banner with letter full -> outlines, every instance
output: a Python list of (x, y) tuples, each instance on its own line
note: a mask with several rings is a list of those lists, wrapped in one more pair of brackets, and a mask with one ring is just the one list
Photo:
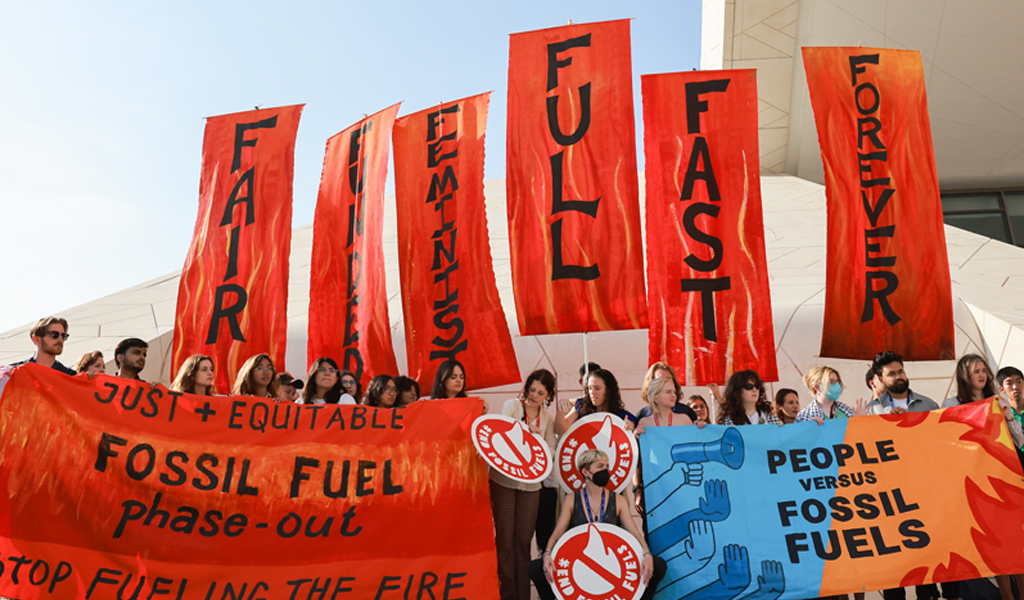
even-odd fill
[(188, 357), (196, 353), (211, 356), (218, 367), (216, 385), (220, 392), (228, 392), (241, 365), (253, 355), (267, 352), (278, 366), (284, 363), (287, 335), (287, 298), (292, 220), (292, 188), (295, 139), (303, 104), (212, 117), (207, 120), (204, 136), (198, 214), (191, 243), (180, 277), (173, 337), (172, 372), (176, 372)]
[(771, 425), (648, 428), (640, 437), (647, 525), (652, 552), (667, 559), (668, 571), (656, 597), (700, 599), (746, 597), (789, 600), (1024, 572), (1024, 476), (999, 407), (993, 402), (979, 402), (923, 413), (861, 417), (781, 426)]
[(392, 341), (388, 311), (383, 252), (384, 197), (391, 132), (400, 104), (396, 104), (356, 123), (328, 140), (315, 214), (310, 272), (307, 355), (308, 365), (321, 357), (333, 357), (341, 369), (351, 371), (364, 387), (374, 375), (398, 372)]
[(629, 20), (565, 26), (510, 35), (507, 134), (507, 199), (513, 287), (520, 335), (530, 335), (645, 328), (648, 324), (643, 269), (636, 160)]
[(440, 105), (397, 119), (393, 134), (401, 286), (409, 376), (428, 388), (441, 362), (452, 358), (461, 361), (472, 376), (472, 386), (478, 390), (521, 381), (511, 337), (497, 289), (490, 251), (484, 195), (484, 145), (490, 93)]
[(688, 386), (723, 382), (737, 370), (754, 369), (768, 382), (778, 378), (760, 191), (756, 70), (700, 71), (642, 76), (646, 170), (646, 209), (649, 319), (649, 363), (663, 361), (680, 367), (680, 382)]
[(497, 598), (496, 562), (486, 466), (470, 442), (469, 427), (482, 408), (480, 399), (433, 400), (394, 410), (359, 406), (277, 404), (256, 398), (192, 396), (105, 375), (70, 377), (31, 363), (16, 370), (4, 389), (0, 410), (0, 555), (6, 568), (0, 571), (0, 595), (14, 598), (93, 599), (165, 597), (177, 600), (241, 598)]
[(826, 291), (821, 356), (870, 360), (883, 348), (894, 351), (909, 360), (946, 360), (955, 359), (952, 296), (941, 204), (920, 53), (915, 51), (861, 48), (804, 48), (802, 52), (824, 169), (827, 198), (828, 230)]

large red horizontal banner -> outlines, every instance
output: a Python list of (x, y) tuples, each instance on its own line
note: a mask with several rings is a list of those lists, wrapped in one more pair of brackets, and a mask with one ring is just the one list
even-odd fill
[(951, 285), (940, 198), (920, 54), (915, 51), (860, 48), (803, 48), (803, 57), (825, 173), (828, 215), (827, 276), (821, 356), (871, 360), (879, 350), (893, 350), (909, 360), (946, 360), (955, 358)]
[(447, 103), (396, 120), (393, 134), (401, 285), (409, 376), (428, 387), (439, 365), (447, 359), (458, 359), (472, 375), (473, 388), (480, 389), (515, 383), (521, 380), (511, 337), (497, 289), (490, 251), (484, 195), (484, 144), (490, 93)]
[(283, 598), (497, 598), (496, 564), (486, 467), (475, 451), (468, 430), (483, 406), (479, 399), (432, 401), (394, 410), (355, 406), (275, 404), (251, 397), (197, 397), (107, 376), (72, 378), (32, 363), (14, 371), (0, 402), (0, 548), (0, 594), (18, 599), (67, 599), (164, 598), (183, 600)]
[(760, 191), (756, 75), (755, 69), (644, 75), (642, 79), (646, 166), (646, 219), (650, 320), (649, 363), (663, 361), (678, 367), (682, 384), (722, 383), (737, 370), (754, 369), (768, 382), (778, 379)]
[(513, 284), (520, 334), (528, 335), (645, 328), (647, 323), (638, 195), (632, 87), (629, 20), (566, 26), (511, 35), (509, 54), (507, 144), (507, 201)]
[(268, 353), (278, 365), (283, 364), (287, 337), (287, 299), (292, 218), (292, 185), (295, 141), (302, 105), (217, 116), (207, 120), (204, 138), (198, 214), (190, 247), (181, 275), (176, 309), (171, 372), (176, 372), (189, 355), (202, 354), (212, 356), (217, 368), (217, 389), (226, 393), (243, 363), (254, 354)]

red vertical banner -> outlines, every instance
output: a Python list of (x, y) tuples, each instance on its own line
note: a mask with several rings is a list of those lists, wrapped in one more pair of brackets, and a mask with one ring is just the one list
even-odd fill
[(645, 156), (647, 251), (650, 318), (649, 339), (649, 362), (663, 361), (678, 367), (683, 385), (722, 383), (736, 370), (755, 369), (766, 381), (778, 380), (760, 190), (756, 70), (701, 71), (642, 76)]
[(351, 370), (364, 385), (376, 374), (399, 374), (392, 344), (385, 286), (385, 271), (382, 245), (384, 198), (390, 139), (399, 103), (358, 122), (328, 140), (314, 221), (314, 230), (310, 272), (310, 293), (307, 359), (310, 364), (319, 357), (331, 357), (344, 369)]
[(507, 196), (513, 287), (520, 333), (526, 335), (645, 328), (648, 322), (644, 283), (638, 192), (632, 87), (629, 20), (623, 20), (538, 30), (510, 36), (507, 138)]
[(484, 143), (490, 93), (444, 104), (396, 120), (393, 134), (401, 284), (409, 376), (428, 385), (438, 366), (446, 359), (458, 359), (472, 375), (472, 386), (477, 389), (515, 383), (521, 380), (509, 329), (497, 290), (490, 251), (484, 196)]
[(824, 167), (828, 213), (828, 234), (826, 291), (821, 356), (868, 360), (881, 350), (893, 350), (909, 360), (942, 360), (955, 358), (951, 286), (939, 191), (920, 54), (916, 51), (858, 48), (803, 48), (803, 57)]
[(216, 364), (217, 386), (222, 393), (228, 391), (241, 364), (254, 354), (268, 353), (278, 365), (283, 364), (287, 338), (287, 298), (292, 220), (292, 189), (295, 138), (303, 104), (279, 108), (258, 110), (208, 118), (204, 135), (198, 216), (188, 254), (181, 274), (176, 311), (171, 369), (175, 372), (190, 355), (198, 353), (212, 356)]

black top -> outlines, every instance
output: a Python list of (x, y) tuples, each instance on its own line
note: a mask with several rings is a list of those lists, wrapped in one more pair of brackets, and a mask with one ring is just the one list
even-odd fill
[[(590, 522), (587, 512), (582, 490), (574, 492), (574, 504), (570, 528)], [(618, 494), (610, 490), (605, 490), (605, 512), (600, 522), (618, 526), (619, 522), (617, 515), (617, 508), (616, 501)], [(601, 496), (589, 497), (591, 510), (594, 514), (600, 511), (601, 503)]]
[[(52, 368), (62, 373), (73, 376), (78, 375), (75, 371), (67, 367), (58, 361), (56, 359), (52, 367)], [(15, 367), (28, 363), (36, 363), (35, 356), (27, 360), (11, 364), (10, 366)]]
[[(695, 424), (698, 419), (694, 410), (683, 402), (677, 402), (672, 408), (672, 412), (676, 414), (682, 414), (687, 415)], [(637, 420), (652, 416), (652, 412), (649, 406), (644, 406), (637, 414)]]

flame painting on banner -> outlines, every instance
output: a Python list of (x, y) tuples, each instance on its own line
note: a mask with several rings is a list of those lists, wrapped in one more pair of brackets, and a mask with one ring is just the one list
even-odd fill
[(458, 359), (473, 376), (473, 388), (486, 388), (519, 382), (521, 378), (506, 318), (499, 299), (491, 258), (484, 198), (484, 143), (490, 93), (444, 104), (396, 120), (393, 134), (400, 268), (409, 376), (428, 387), (439, 365), (446, 359)]
[(276, 364), (284, 364), (287, 335), (287, 298), (292, 220), (292, 189), (295, 138), (303, 105), (278, 108), (257, 110), (208, 118), (204, 135), (198, 214), (192, 240), (179, 283), (172, 356), (172, 372), (176, 372), (185, 360), (193, 354), (209, 355), (217, 366), (216, 388), (224, 394), (230, 391), (234, 375), (249, 357), (266, 352)]
[(399, 103), (360, 121), (328, 140), (315, 214), (310, 274), (307, 358), (309, 364), (321, 357), (332, 357), (343, 370), (350, 370), (364, 386), (374, 374), (398, 374), (397, 362), (393, 351), (384, 275), (385, 271), (382, 245), (384, 197), (390, 138)]
[(778, 380), (760, 190), (756, 74), (755, 69), (645, 75), (641, 77), (645, 133), (647, 249), (650, 321), (649, 338), (649, 363), (663, 361), (677, 367), (682, 385), (722, 384), (735, 370), (754, 369), (767, 381)]
[(557, 27), (511, 35), (508, 86), (507, 159), (507, 196), (513, 287), (520, 333), (526, 335), (646, 328), (648, 323), (645, 295), (638, 194), (631, 69), (629, 20)]
[(882, 350), (893, 350), (909, 360), (947, 360), (955, 358), (951, 285), (940, 198), (920, 54), (915, 51), (860, 48), (803, 48), (803, 57), (825, 173), (828, 218), (827, 275), (821, 356), (869, 360)]

